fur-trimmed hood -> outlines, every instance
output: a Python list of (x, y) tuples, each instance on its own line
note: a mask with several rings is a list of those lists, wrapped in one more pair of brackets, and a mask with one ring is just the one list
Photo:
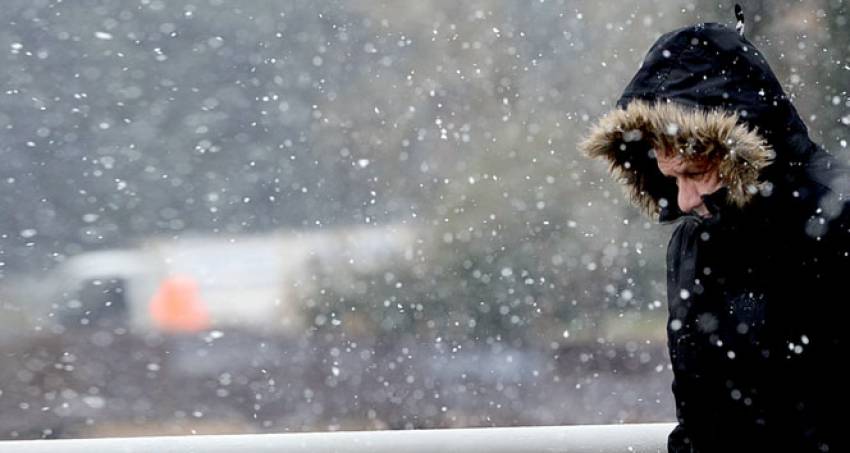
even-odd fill
[(683, 214), (678, 208), (676, 181), (662, 175), (655, 159), (655, 149), (675, 149), (686, 159), (707, 158), (717, 164), (725, 190), (716, 192), (723, 195), (726, 204), (743, 210), (758, 196), (767, 196), (776, 185), (790, 182), (791, 174), (807, 164), (817, 147), (809, 140), (806, 128), (763, 56), (744, 36), (721, 24), (704, 23), (675, 30), (661, 36), (648, 52), (641, 66), (617, 102), (616, 107), (596, 120), (578, 146), (587, 156), (606, 160), (613, 175), (623, 183), (631, 201), (651, 217), (662, 222), (673, 220)]
[(676, 202), (676, 183), (660, 173), (656, 163), (655, 152), (662, 149), (675, 149), (684, 159), (705, 158), (716, 163), (721, 181), (728, 190), (726, 202), (742, 209), (755, 195), (764, 190), (765, 182), (759, 181), (760, 171), (772, 161), (774, 152), (763, 136), (738, 122), (738, 115), (718, 109), (708, 111), (665, 101), (650, 102), (635, 100), (624, 109), (616, 109), (600, 118), (579, 146), (587, 156), (607, 160), (612, 173), (625, 187), (631, 201), (651, 217), (659, 219), (663, 209)]

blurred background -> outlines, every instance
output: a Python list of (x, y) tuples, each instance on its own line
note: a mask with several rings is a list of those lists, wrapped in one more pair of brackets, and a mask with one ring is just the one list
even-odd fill
[[(588, 162), (574, 145), (596, 117), (610, 109), (656, 37), (675, 28), (706, 20), (734, 25), (733, 2), (463, 1), (192, 1), (18, 0), (4, 2), (0, 32), (0, 157), (0, 439), (650, 422), (675, 420), (665, 333), (666, 308), (664, 254), (671, 227), (653, 224), (627, 203), (602, 162)], [(764, 53), (819, 143), (845, 159), (850, 119), (850, 12), (844, 0), (743, 1), (749, 39)]]

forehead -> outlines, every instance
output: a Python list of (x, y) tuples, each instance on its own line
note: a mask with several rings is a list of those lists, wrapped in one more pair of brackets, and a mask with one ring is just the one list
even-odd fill
[(677, 152), (657, 152), (656, 156), (659, 168), (663, 174), (667, 174), (685, 172), (705, 171), (711, 168), (710, 162), (707, 158), (700, 156), (690, 156), (687, 158)]

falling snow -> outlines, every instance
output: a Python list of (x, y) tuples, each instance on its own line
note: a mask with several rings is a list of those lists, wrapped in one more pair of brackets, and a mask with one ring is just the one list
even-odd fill
[[(374, 7), (368, 3), (242, 1), (97, 3), (46, 0), (9, 2), (4, 12), (2, 129), (4, 133), (0, 254), (0, 439), (532, 425), (613, 424), (675, 420), (667, 332), (693, 327), (667, 318), (664, 247), (671, 230), (643, 218), (601, 167), (577, 154), (575, 143), (595, 117), (608, 110), (656, 37), (672, 28), (699, 21), (727, 21), (728, 5), (637, 3), (619, 7), (563, 2), (428, 2), (416, 7)], [(845, 160), (850, 121), (847, 8), (838, 2), (810, 5), (782, 0), (782, 8), (761, 10), (758, 42), (822, 143)], [(804, 357), (818, 339), (811, 333), (788, 339), (787, 353)], [(813, 237), (821, 235), (831, 214), (827, 206), (805, 226)], [(718, 350), (728, 361), (746, 358), (722, 341)], [(747, 395), (733, 388), (723, 390), (737, 402)], [(663, 130), (675, 137), (682, 125), (670, 122)], [(699, 298), (685, 288), (678, 295), (682, 302)], [(628, 141), (640, 141), (641, 131), (628, 131)]]

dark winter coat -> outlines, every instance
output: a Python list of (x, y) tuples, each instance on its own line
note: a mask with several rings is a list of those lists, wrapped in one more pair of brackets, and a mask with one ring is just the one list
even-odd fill
[[(721, 24), (705, 23), (676, 30), (659, 37), (613, 110), (600, 119), (579, 146), (587, 155), (608, 160), (612, 173), (623, 183), (632, 201), (660, 223), (676, 224), (667, 252), (668, 344), (674, 379), (672, 385), (678, 424), (668, 438), (669, 452), (788, 452), (849, 451), (837, 428), (847, 399), (844, 365), (850, 281), (850, 211), (847, 201), (850, 174), (839, 158), (810, 141), (806, 128), (763, 56), (746, 38)], [(653, 149), (674, 147), (687, 159), (706, 155), (717, 163), (724, 187), (702, 197), (713, 216), (705, 218), (678, 210), (676, 181), (659, 173)]]

